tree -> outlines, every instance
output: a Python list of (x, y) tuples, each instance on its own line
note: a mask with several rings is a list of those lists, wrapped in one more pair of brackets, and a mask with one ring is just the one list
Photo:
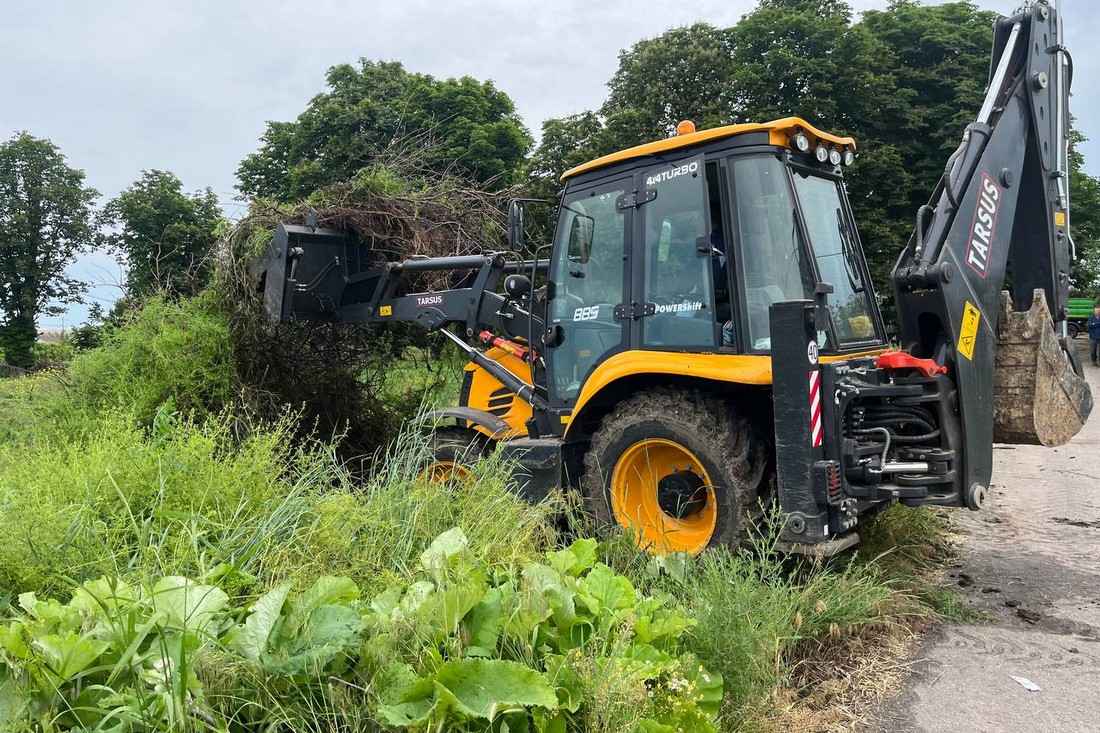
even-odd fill
[(600, 112), (609, 131), (607, 143), (618, 149), (672, 135), (679, 120), (692, 119), (701, 129), (729, 123), (735, 119), (735, 88), (731, 81), (732, 65), (732, 30), (713, 27), (705, 23), (698, 23), (691, 26), (672, 29), (656, 38), (643, 40), (619, 54), (619, 68), (608, 83), (609, 95)]
[(527, 168), (528, 184), (528, 196), (553, 200), (558, 190), (560, 176), (567, 170), (599, 156), (607, 145), (607, 134), (599, 115), (590, 111), (557, 119), (549, 119), (543, 123), (540, 143), (528, 160)]
[(102, 242), (127, 268), (126, 280), (127, 294), (130, 298), (140, 298), (160, 290), (170, 295), (194, 295), (207, 284), (210, 273), (209, 255), (218, 237), (218, 230), (224, 221), (215, 194), (210, 188), (191, 194), (182, 193), (182, 182), (169, 171), (151, 170), (142, 172), (141, 177), (104, 207), (100, 222), (117, 230), (102, 237)]
[(1069, 161), (1070, 173), (1070, 223), (1076, 254), (1071, 274), (1071, 288), (1074, 295), (1093, 298), (1095, 302), (1100, 302), (1100, 179), (1089, 175), (1083, 171), (1084, 158), (1078, 147), (1086, 138), (1078, 131), (1071, 132)]
[(86, 286), (65, 274), (65, 267), (93, 243), (92, 206), (99, 193), (84, 185), (84, 171), (69, 167), (61, 151), (51, 142), (22, 132), (0, 145), (0, 308), (3, 312), (0, 338), (8, 363), (28, 367), (33, 365), (32, 349), (37, 339), (36, 322), (39, 315), (57, 315), (64, 311), (61, 305), (78, 301)]
[(763, 0), (757, 9), (743, 18), (730, 32), (732, 49), (730, 86), (734, 89), (733, 104), (739, 120), (763, 121), (795, 115), (830, 130), (846, 133), (878, 129), (888, 122), (896, 122), (905, 112), (906, 95), (899, 97), (890, 65), (882, 63), (883, 44), (859, 24), (852, 26), (852, 8), (840, 0)]
[[(880, 42), (884, 53), (880, 63), (890, 68), (896, 80), (898, 97), (906, 100), (902, 112), (876, 130), (874, 137), (879, 142), (892, 145), (899, 151), (905, 171), (912, 177), (908, 207), (911, 213), (926, 202), (940, 176), (949, 155), (959, 144), (965, 126), (975, 119), (982, 103), (987, 82), (996, 13), (980, 10), (971, 2), (957, 2), (925, 7), (911, 0), (894, 0), (886, 11), (867, 11), (858, 24)], [(871, 101), (874, 105), (890, 101), (880, 97)]]
[(314, 97), (295, 122), (269, 122), (259, 151), (248, 156), (238, 168), (239, 188), (244, 194), (287, 202), (300, 200), (324, 185), (347, 180), (389, 147), (411, 142), (427, 149), (426, 162), (434, 170), (451, 170), (483, 183), (511, 184), (532, 140), (516, 113), (512, 100), (492, 84), (467, 77), (442, 81), (429, 75), (408, 73), (400, 63), (360, 60), (359, 69), (345, 63), (331, 68), (326, 77), (328, 90)]

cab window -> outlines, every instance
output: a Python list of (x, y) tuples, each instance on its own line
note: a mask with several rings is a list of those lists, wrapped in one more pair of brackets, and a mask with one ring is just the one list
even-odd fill
[(643, 235), (642, 257), (644, 264), (644, 292), (639, 300), (649, 306), (653, 312), (641, 319), (643, 346), (682, 348), (714, 348), (717, 331), (713, 303), (710, 235), (704, 162), (700, 157), (672, 162), (642, 173), (646, 202), (641, 206)]

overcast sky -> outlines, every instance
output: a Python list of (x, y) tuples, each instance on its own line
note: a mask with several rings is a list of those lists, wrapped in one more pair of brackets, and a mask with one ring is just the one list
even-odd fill
[[(620, 50), (677, 26), (703, 21), (720, 26), (731, 25), (756, 5), (755, 0), (682, 0), (656, 3), (633, 0), (439, 0), (347, 0), (176, 0), (0, 0), (0, 70), (4, 93), (0, 101), (0, 137), (22, 130), (53, 141), (104, 197), (113, 197), (147, 169), (168, 169), (180, 177), (188, 190), (212, 186), (230, 216), (237, 214), (234, 171), (242, 158), (256, 149), (267, 120), (293, 120), (323, 87), (326, 68), (362, 57), (402, 61), (409, 70), (445, 77), (468, 75), (492, 80), (513, 98), (528, 127), (537, 134), (542, 121), (600, 106)], [(1094, 93), (1100, 58), (1095, 47), (1100, 31), (1093, 0), (1063, 0), (1068, 43), (1077, 67), (1072, 109), (1084, 134), (1095, 139), (1084, 148), (1089, 171), (1100, 173), (1100, 103)], [(74, 270), (80, 278), (100, 283), (90, 295), (112, 302), (121, 276), (109, 257), (86, 257)], [(64, 318), (42, 318), (40, 328), (72, 327), (82, 321), (87, 309), (75, 306)], [(977, 0), (981, 7), (1008, 14), (1019, 4), (1018, 0)], [(885, 7), (888, 0), (849, 0), (855, 11)]]

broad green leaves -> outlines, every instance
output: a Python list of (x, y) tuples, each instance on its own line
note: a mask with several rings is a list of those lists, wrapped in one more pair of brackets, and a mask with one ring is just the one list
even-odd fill
[(152, 608), (155, 612), (163, 615), (163, 622), (167, 628), (203, 635), (208, 634), (212, 631), (212, 625), (220, 611), (224, 609), (228, 601), (228, 596), (216, 587), (197, 584), (183, 577), (172, 576), (160, 579), (152, 588), (151, 601)]
[(261, 655), (267, 651), (269, 641), (276, 627), (282, 619), (281, 615), (284, 603), (292, 587), (291, 583), (283, 583), (267, 593), (255, 602), (244, 624), (236, 627), (228, 634), (226, 641), (228, 647), (247, 659), (258, 663)]
[(226, 646), (243, 657), (258, 663), (266, 674), (316, 676), (347, 659), (363, 630), (364, 622), (357, 608), (348, 606), (360, 596), (357, 586), (347, 578), (322, 577), (296, 599), (287, 603), (292, 583), (285, 583), (273, 589), (256, 601), (245, 623), (234, 627), (225, 638)]
[[(721, 677), (701, 667), (683, 648), (682, 636), (695, 623), (657, 598), (641, 597), (628, 579), (600, 561), (596, 541), (585, 539), (520, 568), (485, 568), (476, 559), (462, 530), (455, 528), (439, 536), (421, 555), (421, 565), (406, 582), (361, 603), (357, 586), (345, 578), (322, 577), (299, 592), (289, 580), (241, 608), (216, 586), (170, 575), (148, 586), (101, 578), (77, 588), (69, 604), (20, 595), (21, 612), (0, 628), (0, 713), (14, 720), (53, 719), (62, 727), (130, 731), (129, 722), (141, 720), (141, 730), (168, 731), (196, 725), (261, 731), (289, 724), (282, 698), (293, 699), (308, 712), (335, 688), (355, 690), (371, 717), (397, 729), (553, 733), (589, 727), (640, 731), (712, 731), (722, 693)], [(251, 687), (207, 699), (205, 685), (225, 686), (209, 671), (218, 667), (246, 671), (238, 682)], [(241, 713), (237, 698), (268, 694), (272, 709), (256, 704)], [(607, 699), (621, 700), (621, 710), (608, 708)]]
[(152, 725), (170, 729), (190, 711), (202, 688), (194, 672), (194, 661), (212, 648), (224, 625), (229, 598), (222, 590), (181, 577), (164, 577), (151, 586), (138, 586), (104, 578), (88, 582), (75, 590), (70, 603), (38, 599), (33, 593), (19, 596), (21, 612), (0, 628), (0, 710), (14, 717), (44, 714), (54, 718), (62, 728), (96, 728), (114, 720), (114, 725), (135, 715)]
[(539, 707), (549, 710), (557, 708), (557, 697), (554, 689), (542, 674), (519, 663), (499, 660), (476, 659), (446, 661), (435, 674), (417, 683), (404, 695), (400, 703), (379, 709), (381, 715), (390, 725), (407, 726), (420, 726), (431, 720), (441, 721), (449, 719), (481, 719), (492, 720), (500, 714), (516, 708)]
[(43, 664), (43, 670), (59, 684), (73, 678), (93, 664), (109, 646), (108, 642), (94, 640), (70, 630), (66, 635), (51, 634), (35, 639), (32, 645)]
[[(702, 695), (697, 663), (682, 651), (681, 638), (695, 623), (656, 598), (640, 598), (630, 580), (599, 561), (597, 541), (585, 538), (562, 550), (547, 553), (545, 563), (527, 563), (518, 572), (486, 574), (472, 564), (464, 534), (453, 529), (438, 538), (422, 555), (421, 579), (414, 579), (400, 594), (391, 589), (372, 600), (367, 618), (368, 644), (386, 642), (387, 653), (371, 652), (360, 660), (382, 690), (384, 719), (395, 725), (455, 726), (474, 719), (498, 720), (500, 730), (564, 731), (570, 719), (578, 722), (603, 713), (590, 707), (603, 680), (634, 691), (644, 709), (633, 716), (640, 719), (646, 714), (684, 730), (710, 730), (717, 712), (708, 699), (715, 685), (721, 699), (721, 678), (703, 670), (709, 686)], [(395, 654), (407, 661), (396, 667), (391, 659)], [(533, 697), (536, 690), (553, 694)]]

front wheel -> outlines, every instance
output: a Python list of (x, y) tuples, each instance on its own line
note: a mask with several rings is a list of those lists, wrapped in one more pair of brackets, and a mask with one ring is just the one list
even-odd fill
[(451, 484), (468, 480), (471, 474), (470, 469), (476, 462), (488, 454), (487, 440), (480, 433), (468, 428), (456, 426), (444, 426), (433, 429), (431, 433), (431, 461), (419, 474), (419, 479), (441, 484)]
[(1080, 328), (1078, 324), (1073, 322), (1068, 322), (1066, 325), (1067, 334), (1067, 338), (1074, 339), (1078, 336), (1080, 332)]
[(774, 494), (767, 447), (756, 429), (723, 401), (694, 391), (656, 390), (640, 393), (622, 403), (603, 419), (587, 450), (581, 488), (590, 511), (604, 525), (620, 525), (631, 532), (638, 547), (652, 553), (686, 552), (694, 554), (709, 546), (745, 542)]

